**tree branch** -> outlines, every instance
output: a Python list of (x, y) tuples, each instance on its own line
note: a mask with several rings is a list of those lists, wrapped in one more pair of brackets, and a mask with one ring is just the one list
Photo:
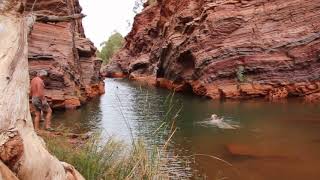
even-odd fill
[(81, 13), (82, 14), (75, 14), (67, 16), (60, 16), (48, 15), (40, 14), (36, 14), (34, 15), (38, 18), (36, 18), (36, 21), (41, 22), (47, 23), (48, 22), (65, 22), (78, 19), (84, 18), (87, 15), (85, 15)]

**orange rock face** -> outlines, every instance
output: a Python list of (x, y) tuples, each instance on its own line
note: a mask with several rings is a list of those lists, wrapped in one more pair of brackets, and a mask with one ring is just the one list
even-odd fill
[(155, 82), (165, 79), (173, 83), (159, 83), (163, 87), (174, 89), (176, 85), (191, 86), (194, 93), (198, 95), (211, 97), (215, 99), (224, 98), (238, 99), (251, 98), (259, 98), (279, 99), (291, 97), (305, 97), (310, 101), (318, 99), (320, 91), (320, 0), (274, 0), (232, 1), (226, 0), (214, 1), (192, 0), (158, 0), (155, 4), (151, 4), (145, 7), (142, 13), (137, 15), (132, 30), (126, 38), (126, 43), (120, 52), (116, 54), (106, 72), (125, 74), (129, 75), (134, 74), (135, 78), (139, 77), (155, 77)]
[[(50, 22), (46, 23), (40, 22), (35, 23), (29, 37), (29, 69), (31, 78), (35, 76), (37, 71), (43, 69), (48, 71), (48, 77), (45, 81), (46, 87), (46, 95), (53, 108), (77, 108), (92, 98), (104, 93), (103, 82), (100, 73), (100, 69), (102, 61), (95, 56), (96, 49), (91, 41), (85, 37), (84, 30), (80, 19), (63, 22)], [(48, 15), (65, 16), (82, 13), (78, 0), (67, 0), (63, 1), (57, 0), (37, 0), (34, 5), (34, 0), (27, 0), (27, 11), (31, 11), (33, 6), (33, 13)]]

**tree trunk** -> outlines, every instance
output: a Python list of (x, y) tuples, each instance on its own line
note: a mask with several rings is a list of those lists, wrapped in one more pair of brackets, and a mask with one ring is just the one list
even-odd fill
[[(27, 180), (53, 180), (76, 179), (84, 179), (81, 175), (68, 165), (61, 162), (47, 151), (43, 140), (34, 132), (33, 125), (29, 109), (29, 98), (28, 93), (29, 89), (28, 56), (28, 47), (27, 38), (29, 25), (32, 23), (33, 18), (27, 17), (23, 13), (23, 7), (24, 3), (20, 0), (0, 0), (0, 162), (0, 177), (11, 177), (14, 179), (13, 173), (18, 179)], [(9, 169), (12, 173), (10, 175)]]

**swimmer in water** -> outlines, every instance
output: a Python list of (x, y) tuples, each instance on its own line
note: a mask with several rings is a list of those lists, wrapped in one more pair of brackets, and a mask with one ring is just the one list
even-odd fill
[(218, 117), (216, 114), (212, 114), (214, 115), (211, 115), (211, 121), (214, 122), (218, 122), (216, 123), (221, 122), (222, 122), (223, 119)]
[(229, 123), (223, 121), (224, 119), (220, 117), (219, 118), (216, 114), (212, 114), (210, 120), (204, 123), (208, 124), (213, 125), (221, 129), (236, 129), (240, 127), (236, 125), (227, 124)]

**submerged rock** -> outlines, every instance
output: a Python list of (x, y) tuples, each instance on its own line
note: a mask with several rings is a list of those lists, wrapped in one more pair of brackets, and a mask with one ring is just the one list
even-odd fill
[(135, 18), (132, 30), (126, 38), (126, 42), (123, 48), (114, 56), (110, 66), (104, 72), (110, 75), (134, 75), (134, 80), (143, 81), (147, 78), (138, 77), (151, 77), (156, 85), (171, 89), (183, 86), (188, 88), (178, 90), (192, 90), (195, 94), (216, 99), (228, 98), (233, 99), (238, 99), (262, 97), (274, 100), (292, 97), (305, 97), (310, 101), (319, 100), (320, 84), (320, 2), (309, 0), (296, 0), (288, 1), (280, 0), (270, 1), (266, 0), (254, 1), (230, 1), (226, 0), (216, 1), (181, 0), (158, 0), (157, 3), (151, 4), (145, 7), (142, 13), (138, 14)]
[(230, 144), (226, 145), (227, 152), (231, 155), (235, 157), (244, 158), (251, 158), (256, 159), (260, 158), (265, 159), (289, 159), (289, 157), (280, 153), (277, 153), (273, 152), (268, 148), (264, 148), (253, 146), (246, 145), (242, 144)]

